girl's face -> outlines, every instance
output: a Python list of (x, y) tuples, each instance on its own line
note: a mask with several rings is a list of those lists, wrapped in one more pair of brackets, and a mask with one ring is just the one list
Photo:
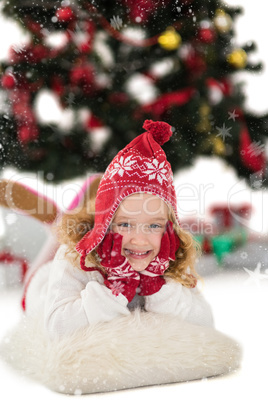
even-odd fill
[(120, 205), (116, 213), (111, 226), (112, 231), (120, 234), (123, 236), (121, 253), (127, 258), (130, 264), (135, 271), (143, 271), (158, 254), (160, 250), (161, 240), (165, 230), (168, 219), (168, 207), (160, 198), (154, 195), (143, 193), (137, 193), (124, 199)]

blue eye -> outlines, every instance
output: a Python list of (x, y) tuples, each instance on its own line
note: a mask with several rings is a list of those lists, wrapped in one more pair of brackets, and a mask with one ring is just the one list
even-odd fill
[(164, 227), (162, 225), (158, 224), (151, 224), (149, 227), (151, 228), (149, 229), (160, 230)]
[(126, 222), (123, 222), (116, 225), (123, 228), (128, 228), (132, 226), (130, 224)]

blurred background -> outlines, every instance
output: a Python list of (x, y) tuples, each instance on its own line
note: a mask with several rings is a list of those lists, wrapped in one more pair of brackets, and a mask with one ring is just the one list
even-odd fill
[[(164, 120), (173, 126), (174, 136), (164, 147), (173, 169), (181, 224), (194, 235), (201, 244), (205, 256), (210, 257), (213, 264), (232, 264), (255, 266), (254, 252), (245, 251), (243, 247), (256, 249), (256, 242), (265, 245), (268, 228), (267, 209), (267, 156), (268, 104), (265, 89), (268, 83), (266, 25), (267, 7), (258, 0), (254, 2), (188, 1), (139, 1), (125, 0), (115, 1), (99, 0), (94, 2), (65, 0), (30, 1), (26, 0), (21, 2), (1, 0), (0, 29), (1, 34), (0, 63), (1, 84), (0, 91), (0, 163), (2, 184), (1, 201), (2, 208), (1, 229), (2, 249), (27, 257), (21, 252), (20, 233), (16, 235), (16, 242), (7, 240), (12, 224), (18, 228), (18, 219), (29, 216), (41, 225), (54, 220), (48, 213), (65, 212), (90, 177), (103, 171), (118, 151), (142, 131), (144, 119)], [(7, 181), (20, 185), (7, 193)], [(266, 248), (261, 262), (266, 267)], [(32, 211), (41, 205), (42, 213)]]

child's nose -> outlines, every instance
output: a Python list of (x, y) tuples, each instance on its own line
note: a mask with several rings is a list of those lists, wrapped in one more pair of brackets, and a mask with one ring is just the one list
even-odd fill
[(133, 232), (132, 235), (131, 239), (131, 243), (137, 245), (144, 245), (148, 244), (149, 240), (148, 233), (147, 234), (145, 229), (141, 226), (137, 226)]

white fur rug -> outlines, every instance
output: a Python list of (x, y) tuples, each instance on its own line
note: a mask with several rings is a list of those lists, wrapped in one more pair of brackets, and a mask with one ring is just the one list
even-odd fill
[(42, 328), (42, 320), (24, 318), (17, 327), (4, 338), (1, 344), (0, 353), (3, 358), (23, 375), (31, 377), (54, 391), (70, 394), (83, 394), (110, 391), (152, 385), (179, 382), (204, 378), (228, 373), (238, 368), (241, 360), (241, 351), (239, 345), (233, 340), (212, 328), (203, 327), (180, 321), (174, 317), (143, 312), (136, 310), (129, 316), (120, 318), (108, 323), (101, 323), (58, 341), (49, 341)]

